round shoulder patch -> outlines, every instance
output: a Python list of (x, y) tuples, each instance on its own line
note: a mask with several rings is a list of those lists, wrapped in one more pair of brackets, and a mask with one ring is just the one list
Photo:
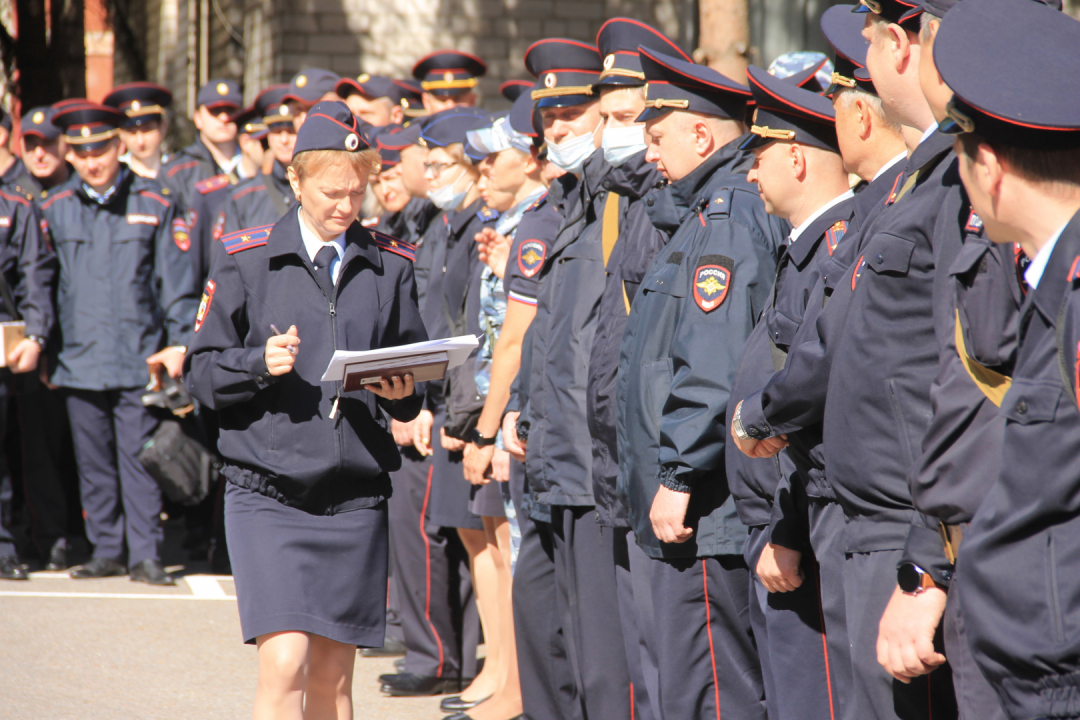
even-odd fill
[(528, 240), (521, 243), (519, 247), (518, 265), (521, 272), (526, 278), (531, 278), (537, 275), (543, 267), (547, 248), (545, 244), (537, 240)]

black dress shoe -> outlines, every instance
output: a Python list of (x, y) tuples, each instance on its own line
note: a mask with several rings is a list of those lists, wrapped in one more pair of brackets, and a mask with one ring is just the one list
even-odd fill
[(0, 557), (0, 579), (11, 580), (30, 580), (29, 575), (25, 566), (20, 563), (17, 557), (10, 555), (8, 556)]
[(402, 674), (381, 677), (382, 684), (381, 691), (387, 695), (402, 697), (431, 696), (460, 692), (467, 682), (462, 679), (419, 675), (411, 673), (400, 673)]
[(135, 565), (130, 568), (130, 580), (134, 582), (143, 582), (151, 585), (166, 586), (172, 586), (176, 585), (176, 580), (169, 576), (166, 572), (161, 562), (155, 559), (147, 559)]
[(74, 579), (91, 579), (115, 576), (122, 576), (127, 574), (127, 569), (120, 563), (112, 559), (95, 557), (80, 567), (73, 570), (69, 573), (70, 577)]
[(65, 570), (69, 567), (66, 542), (63, 540), (58, 540), (51, 548), (45, 570), (50, 571), (61, 571)]
[(460, 695), (444, 698), (440, 704), (440, 710), (451, 713), (462, 713), (486, 701), (490, 696), (474, 701), (466, 701), (462, 699)]
[(379, 648), (364, 648), (361, 652), (362, 657), (393, 657), (406, 655), (406, 646), (400, 641), (394, 638), (388, 637), (385, 638), (383, 647)]

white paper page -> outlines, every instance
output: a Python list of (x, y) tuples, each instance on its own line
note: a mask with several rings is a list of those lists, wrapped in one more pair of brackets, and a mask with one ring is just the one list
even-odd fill
[(386, 358), (395, 358), (410, 355), (422, 355), (439, 351), (446, 352), (448, 357), (448, 369), (462, 364), (479, 345), (478, 339), (470, 334), (456, 337), (364, 351), (335, 351), (321, 380), (325, 382), (343, 381), (345, 366), (350, 363), (374, 361)]

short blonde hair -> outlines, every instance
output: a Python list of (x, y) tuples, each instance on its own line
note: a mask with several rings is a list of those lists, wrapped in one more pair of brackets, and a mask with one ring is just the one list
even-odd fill
[(377, 174), (381, 168), (381, 160), (377, 150), (371, 147), (358, 152), (332, 149), (323, 149), (302, 151), (294, 156), (289, 166), (295, 173), (299, 181), (306, 176), (317, 174), (329, 166), (340, 164), (348, 164), (359, 175), (366, 172), (369, 176)]

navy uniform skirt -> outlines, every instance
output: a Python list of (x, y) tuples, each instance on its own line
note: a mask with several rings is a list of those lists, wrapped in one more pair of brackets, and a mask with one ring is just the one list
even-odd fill
[(434, 526), (483, 530), (483, 524), (481, 518), (470, 511), (469, 506), (472, 485), (463, 477), (463, 452), (448, 452), (441, 445), (439, 431), (445, 420), (445, 411), (440, 410), (435, 416), (431, 440), (434, 466), (431, 495), (428, 512), (428, 521)]
[(387, 503), (332, 515), (315, 515), (228, 482), (225, 495), (226, 534), (237, 594), (244, 643), (253, 644), (260, 635), (288, 631), (308, 632), (342, 643), (366, 647), (381, 647), (384, 641), (387, 591), (388, 537)]
[(503, 489), (504, 484), (493, 480), (487, 484), (478, 486), (472, 484), (469, 509), (473, 514), (483, 517), (506, 517)]

